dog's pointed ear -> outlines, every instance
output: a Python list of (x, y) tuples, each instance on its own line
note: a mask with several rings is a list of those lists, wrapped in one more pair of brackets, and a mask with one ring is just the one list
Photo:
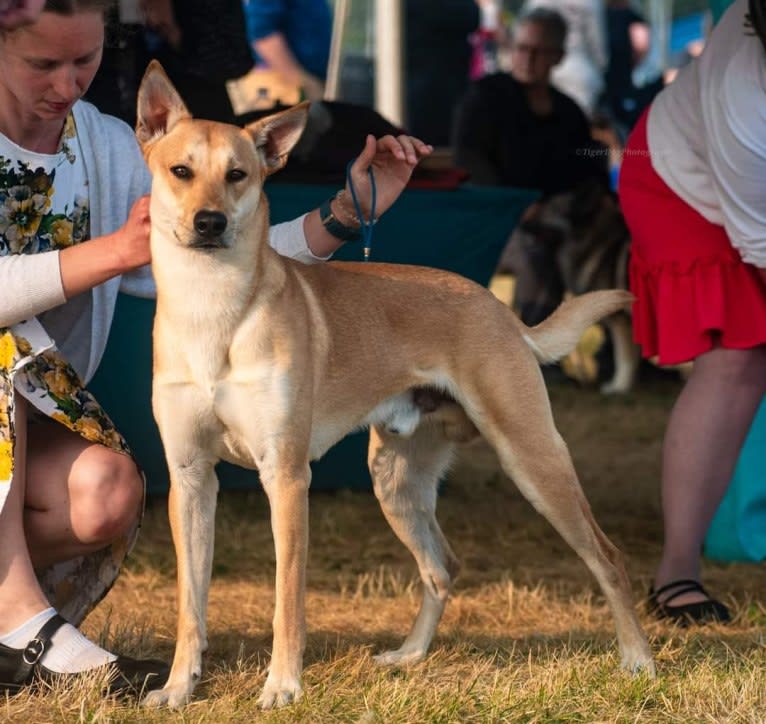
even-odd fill
[(146, 69), (138, 91), (137, 110), (136, 135), (140, 145), (144, 149), (151, 143), (169, 132), (178, 121), (191, 116), (183, 101), (158, 61), (152, 60)]
[(246, 126), (245, 129), (251, 136), (255, 145), (261, 152), (265, 161), (267, 175), (275, 172), (283, 167), (287, 161), (288, 155), (299, 139), (306, 125), (310, 103), (305, 101), (299, 104), (281, 112), (268, 116)]

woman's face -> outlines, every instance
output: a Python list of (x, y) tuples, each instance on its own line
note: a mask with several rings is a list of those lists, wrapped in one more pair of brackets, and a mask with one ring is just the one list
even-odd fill
[(0, 85), (9, 93), (17, 111), (25, 118), (32, 116), (41, 120), (63, 120), (73, 105), (87, 90), (100, 64), (104, 39), (103, 13), (96, 11), (83, 11), (70, 16), (43, 11), (35, 23), (3, 34), (0, 38)]
[(561, 50), (553, 45), (543, 26), (536, 22), (521, 22), (515, 30), (511, 48), (511, 73), (516, 80), (526, 85), (539, 85), (548, 84), (553, 67), (561, 60), (562, 54)]

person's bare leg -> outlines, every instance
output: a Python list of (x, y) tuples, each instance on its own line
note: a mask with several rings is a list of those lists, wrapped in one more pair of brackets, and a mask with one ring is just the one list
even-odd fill
[(17, 396), (15, 421), (16, 439), (13, 482), (0, 516), (0, 635), (8, 632), (50, 605), (40, 588), (37, 581), (26, 544), (23, 516), (26, 470), (27, 418), (26, 403)]
[(27, 485), (24, 519), (31, 559), (36, 568), (99, 550), (119, 538), (139, 519), (143, 492), (143, 481), (134, 462), (127, 456), (100, 445), (91, 443), (55, 421), (45, 420), (30, 426), (28, 440)]
[[(19, 396), (15, 418), (16, 439), (12, 493), (3, 509), (0, 529), (0, 641), (7, 650), (22, 649), (55, 613), (39, 586), (34, 567), (72, 558), (104, 547), (128, 531), (138, 518), (143, 489), (135, 464), (125, 456), (89, 442), (55, 422), (46, 420), (30, 424), (27, 404)], [(114, 655), (92, 643), (70, 624), (62, 624), (52, 635), (53, 646), (47, 649), (40, 662), (47, 668), (58, 673), (73, 673), (99, 667), (117, 659)], [(4, 669), (4, 676), (15, 675)]]
[[(695, 361), (693, 370), (671, 413), (664, 441), (662, 477), (662, 502), (665, 532), (663, 553), (655, 578), (655, 589), (679, 579), (700, 580), (701, 550), (706, 532), (731, 479), (742, 446), (754, 416), (766, 391), (766, 346), (745, 350), (733, 350), (717, 348), (701, 356)], [(671, 601), (674, 606), (705, 600), (700, 593), (686, 593)]]

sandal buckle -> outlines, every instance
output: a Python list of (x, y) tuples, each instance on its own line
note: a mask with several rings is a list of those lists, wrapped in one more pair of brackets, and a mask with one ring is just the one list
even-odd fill
[(29, 642), (23, 651), (22, 659), (27, 665), (31, 666), (37, 663), (42, 656), (45, 650), (45, 642), (38, 638), (35, 638)]

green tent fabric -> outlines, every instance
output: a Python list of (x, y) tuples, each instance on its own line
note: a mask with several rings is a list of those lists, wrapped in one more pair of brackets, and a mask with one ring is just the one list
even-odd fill
[[(371, 257), (375, 261), (426, 265), (455, 271), (483, 285), (488, 285), (506, 241), (524, 209), (537, 198), (537, 193), (529, 191), (483, 187), (441, 191), (407, 190), (375, 227)], [(158, 431), (151, 412), (151, 330), (155, 301), (120, 295), (108, 344), (102, 364), (90, 387), (127, 439), (147, 474), (149, 493), (162, 493), (168, 489), (168, 476)], [(352, 488), (367, 489), (372, 486), (366, 467), (366, 434), (356, 433), (343, 440), (313, 465), (312, 489)], [(271, 218), (275, 222), (293, 218), (308, 209), (314, 208), (336, 191), (335, 187), (274, 184), (266, 189), (271, 203)], [(258, 484), (257, 474), (222, 462), (218, 469), (221, 488), (249, 488)], [(358, 244), (348, 244), (335, 255), (337, 259), (362, 260), (362, 247)]]

